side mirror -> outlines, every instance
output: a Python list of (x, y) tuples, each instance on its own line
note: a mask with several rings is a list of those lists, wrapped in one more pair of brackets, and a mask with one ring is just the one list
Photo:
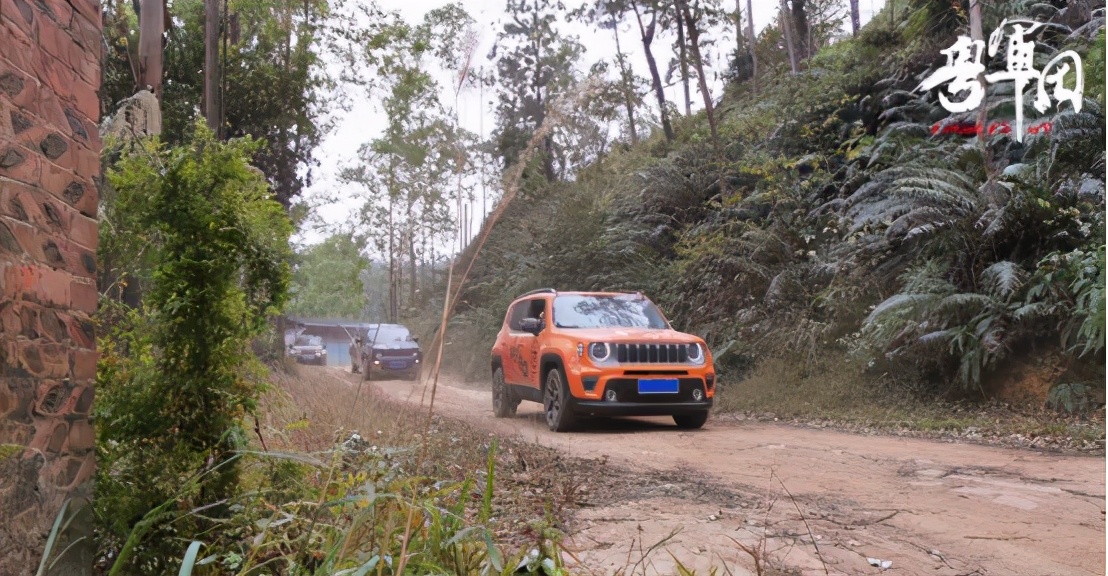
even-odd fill
[(523, 318), (520, 324), (521, 330), (532, 334), (537, 335), (543, 330), (544, 326), (543, 320), (538, 318)]

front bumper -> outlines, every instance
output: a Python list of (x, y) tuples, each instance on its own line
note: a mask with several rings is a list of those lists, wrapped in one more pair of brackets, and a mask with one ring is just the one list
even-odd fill
[(312, 364), (321, 364), (326, 362), (327, 355), (296, 355), (295, 357), (297, 362), (301, 363)]
[[(715, 387), (714, 374), (709, 372), (698, 374), (682, 374), (652, 373), (646, 370), (635, 370), (635, 374), (616, 374), (579, 375), (576, 384), (581, 387), (573, 391), (573, 405), (578, 412), (601, 416), (654, 416), (698, 414), (709, 411), (713, 407)], [(639, 378), (677, 378), (679, 385), (676, 393), (639, 393), (638, 382)], [(614, 400), (608, 397), (614, 393)]]
[(421, 364), (421, 360), (413, 357), (391, 358), (386, 356), (380, 359), (376, 359), (369, 364), (370, 369), (374, 372), (379, 373), (409, 374), (419, 371)]
[(576, 411), (583, 414), (599, 416), (661, 416), (698, 414), (710, 410), (713, 404), (712, 398), (699, 402), (633, 402), (582, 400), (575, 399), (574, 406)]

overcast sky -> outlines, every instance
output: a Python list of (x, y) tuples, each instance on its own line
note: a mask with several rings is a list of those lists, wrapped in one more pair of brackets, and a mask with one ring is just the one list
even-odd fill
[[(350, 220), (363, 202), (364, 191), (354, 186), (346, 186), (338, 181), (337, 174), (341, 168), (354, 162), (359, 146), (376, 137), (383, 131), (386, 120), (374, 101), (366, 97), (355, 98), (352, 109), (339, 117), (335, 129), (325, 137), (315, 156), (321, 163), (313, 172), (313, 184), (305, 191), (304, 198), (310, 202), (324, 195), (337, 195), (345, 199), (334, 205), (318, 208), (319, 217), (329, 225), (337, 227)], [(475, 52), (474, 68), (490, 68), (495, 64), (486, 58), (505, 19), (505, 0), (463, 0), (462, 5), (477, 22), (480, 43)], [(476, 134), (487, 136), (494, 126), (493, 91), (485, 88), (483, 101), (477, 88), (463, 90), (458, 106), (461, 125)], [(587, 51), (581, 69), (587, 69), (592, 63), (615, 53), (615, 44), (610, 33), (598, 34), (585, 25), (564, 23), (564, 18), (559, 28), (566, 34), (576, 35)], [(446, 4), (446, 0), (376, 0), (387, 11), (397, 11), (410, 23), (419, 23), (429, 10)], [(621, 42), (637, 74), (650, 77), (633, 22), (626, 22), (621, 29)], [(730, 28), (724, 32), (715, 31), (716, 45), (726, 49), (712, 50), (706, 57), (710, 67), (715, 73), (726, 68), (725, 59), (735, 44), (734, 30)], [(753, 4), (755, 29), (759, 31), (774, 20), (778, 4), (777, 0), (755, 0)], [(654, 41), (655, 55), (663, 75), (672, 56), (670, 36), (662, 36)], [(860, 0), (863, 26), (884, 4), (885, 0)], [(327, 235), (318, 231), (306, 231), (296, 237), (299, 242), (311, 244), (321, 241)], [(667, 87), (667, 100), (680, 101), (680, 85)], [(480, 228), (481, 209), (479, 199), (471, 227), (475, 233)], [(722, 81), (715, 79), (712, 91), (717, 99), (722, 90)], [(567, 7), (572, 8), (584, 4), (584, 0), (566, 0)], [(725, 7), (733, 8), (733, 0), (724, 0)], [(693, 90), (694, 109), (700, 97)], [(443, 79), (447, 86), (450, 79)]]

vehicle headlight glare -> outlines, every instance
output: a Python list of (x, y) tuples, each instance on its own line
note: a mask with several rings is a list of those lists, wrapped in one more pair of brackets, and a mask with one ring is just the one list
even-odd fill
[(603, 362), (609, 359), (611, 355), (611, 351), (610, 347), (607, 343), (599, 342), (596, 342), (589, 344), (588, 349), (589, 355), (592, 360), (596, 362)]

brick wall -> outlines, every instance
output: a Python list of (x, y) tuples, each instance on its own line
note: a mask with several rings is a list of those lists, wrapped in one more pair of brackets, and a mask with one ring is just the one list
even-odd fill
[[(0, 575), (32, 574), (36, 569), (51, 525), (66, 498), (88, 498), (94, 469), (94, 435), (88, 417), (93, 398), (96, 356), (91, 316), (96, 307), (97, 185), (100, 143), (98, 136), (101, 20), (98, 0), (0, 0), (0, 444), (7, 444), (0, 453)], [(92, 567), (71, 568), (65, 572), (80, 574)]]

